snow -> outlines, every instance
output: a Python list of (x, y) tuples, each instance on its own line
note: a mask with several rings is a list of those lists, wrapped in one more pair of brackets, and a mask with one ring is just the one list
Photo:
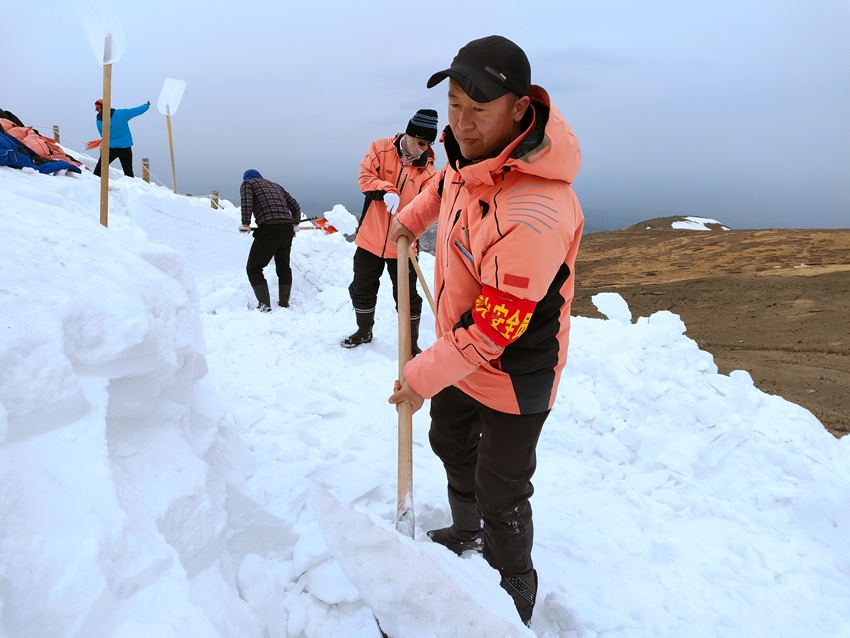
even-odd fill
[[(90, 174), (52, 176), (2, 167), (0, 171), (0, 547), (0, 637), (377, 637), (373, 611), (394, 636), (532, 635), (515, 618), (493, 570), (477, 554), (457, 558), (427, 539), (426, 530), (449, 523), (443, 468), (429, 449), (427, 408), (414, 415), (414, 540), (395, 533), (397, 415), (387, 402), (396, 374), (396, 321), (388, 278), (381, 285), (373, 343), (347, 351), (337, 342), (356, 328), (348, 295), (354, 246), (340, 233), (298, 232), (293, 245), (294, 284), (290, 308), (258, 313), (244, 269), (251, 238), (238, 232), (239, 212), (229, 201), (215, 211), (208, 202), (112, 173), (108, 229), (99, 224), (99, 181)], [(635, 319), (620, 296), (608, 292), (593, 299), (607, 319), (574, 318), (568, 367), (539, 444), (534, 498), (535, 549), (541, 587), (531, 629), (538, 637), (850, 637), (850, 438), (835, 440), (807, 410), (757, 389), (746, 371), (720, 376), (710, 354), (697, 348), (679, 317), (666, 311)], [(342, 231), (352, 216), (330, 201), (324, 215)], [(433, 317), (425, 306), (421, 344), (434, 341)], [(431, 281), (434, 258), (423, 253), (420, 266)], [(275, 300), (274, 268), (266, 269)]]
[(684, 218), (684, 221), (676, 221), (671, 224), (672, 228), (677, 229), (710, 231), (709, 225), (715, 225), (719, 226), (724, 230), (728, 230), (730, 229), (717, 221), (709, 218), (689, 216)]
[(345, 234), (351, 235), (355, 233), (357, 229), (357, 219), (352, 215), (340, 204), (336, 204), (330, 211), (326, 211), (323, 216), (333, 226), (339, 231)]

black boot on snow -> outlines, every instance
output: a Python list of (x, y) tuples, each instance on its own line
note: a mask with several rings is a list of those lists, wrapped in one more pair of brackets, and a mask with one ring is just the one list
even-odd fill
[(464, 498), (458, 495), (449, 488), (448, 500), (452, 516), (452, 526), (428, 531), (427, 534), (431, 540), (444, 546), (460, 556), (465, 551), (471, 550), (481, 552), (483, 548), (483, 544), (481, 524), (481, 515), (474, 497), (470, 498)]
[(411, 318), (410, 324), (411, 330), (411, 357), (415, 357), (422, 352), (421, 348), (418, 346), (418, 342), (420, 322), (420, 316), (415, 318)]
[(372, 329), (374, 322), (374, 310), (366, 313), (356, 312), (356, 318), (358, 326), (358, 330), (354, 333), (340, 342), (340, 345), (345, 348), (353, 348), (372, 341)]
[(270, 297), (269, 288), (267, 282), (263, 282), (262, 284), (253, 286), (253, 290), (258, 302), (257, 309), (263, 312), (271, 312)]
[(458, 530), (453, 526), (437, 529), (427, 531), (428, 537), (434, 542), (444, 546), (459, 556), (466, 551), (475, 551), (480, 553), (483, 548), (483, 542), (480, 530), (476, 532), (467, 532), (462, 530)]
[(530, 622), (535, 604), (538, 581), (536, 570), (532, 570), (524, 574), (509, 576), (503, 576), (500, 583), (501, 587), (507, 591), (513, 599), (519, 615), (524, 624), (528, 626)]
[(288, 308), (290, 299), (292, 284), (285, 284), (279, 283), (279, 306), (281, 307)]

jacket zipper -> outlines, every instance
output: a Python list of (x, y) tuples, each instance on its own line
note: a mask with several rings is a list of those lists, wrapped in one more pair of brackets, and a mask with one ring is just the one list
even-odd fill
[[(452, 222), (451, 227), (446, 230), (444, 266), (447, 267), (449, 262), (448, 260), (449, 252), (451, 248), (450, 238), (453, 230), (459, 219), (461, 213), (461, 209), (458, 209)], [(459, 182), (455, 182), (452, 184), (458, 184), (458, 187), (456, 191), (452, 205), (453, 209), (458, 200), (461, 190), (465, 184), (464, 179)]]

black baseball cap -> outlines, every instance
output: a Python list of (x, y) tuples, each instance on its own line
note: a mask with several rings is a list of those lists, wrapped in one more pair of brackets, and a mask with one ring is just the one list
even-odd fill
[(492, 35), (472, 41), (460, 49), (449, 68), (433, 74), (427, 83), (427, 87), (432, 88), (447, 77), (454, 79), (469, 97), (478, 102), (486, 103), (496, 99), (509, 92), (522, 96), (528, 95), (531, 84), (531, 73), (530, 64), (524, 51), (512, 41), (502, 36)]

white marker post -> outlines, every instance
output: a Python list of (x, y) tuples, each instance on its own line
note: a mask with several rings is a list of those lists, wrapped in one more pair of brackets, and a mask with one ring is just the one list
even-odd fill
[(186, 87), (185, 81), (170, 78), (166, 78), (161, 91), (157, 105), (159, 112), (167, 116), (167, 129), (171, 160), (173, 181), (173, 192), (177, 194), (176, 181), (176, 175), (173, 144), (172, 137), (171, 116), (176, 113)]
[(102, 118), (101, 167), (100, 222), (103, 226), (108, 226), (108, 185), (110, 144), (112, 64), (118, 62), (126, 47), (126, 40), (121, 26), (104, 0), (76, 0), (77, 8), (96, 60), (103, 66), (103, 93)]

